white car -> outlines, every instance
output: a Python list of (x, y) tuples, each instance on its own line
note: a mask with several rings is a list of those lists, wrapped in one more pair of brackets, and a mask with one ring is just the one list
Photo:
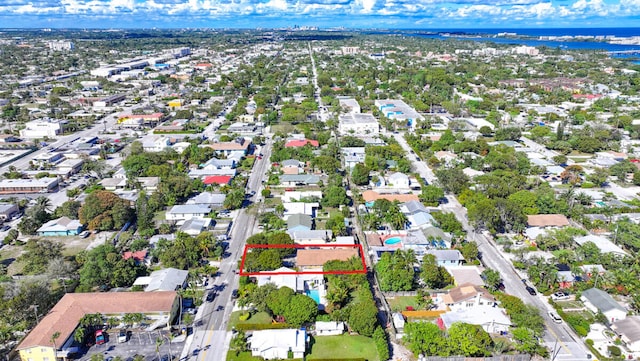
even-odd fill
[(557, 292), (551, 295), (551, 299), (555, 301), (557, 301), (566, 300), (570, 298), (570, 295), (566, 293), (561, 291), (562, 292)]
[(548, 314), (551, 319), (556, 323), (562, 323), (562, 319), (558, 314), (553, 311), (549, 311)]

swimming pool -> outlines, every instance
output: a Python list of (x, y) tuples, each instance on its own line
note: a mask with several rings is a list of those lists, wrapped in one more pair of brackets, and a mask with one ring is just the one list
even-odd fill
[(391, 237), (387, 239), (384, 242), (385, 245), (395, 245), (401, 242), (403, 240), (399, 237)]
[(320, 299), (319, 290), (315, 289), (311, 289), (313, 290), (308, 290), (306, 291), (306, 295), (313, 299), (317, 304), (320, 304)]

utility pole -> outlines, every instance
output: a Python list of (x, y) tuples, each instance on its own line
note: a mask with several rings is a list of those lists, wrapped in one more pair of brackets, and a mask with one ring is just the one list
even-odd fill
[(39, 322), (39, 317), (37, 311), (39, 306), (36, 304), (37, 305), (32, 305), (28, 308), (32, 308), (34, 310), (34, 314), (36, 319), (37, 325)]

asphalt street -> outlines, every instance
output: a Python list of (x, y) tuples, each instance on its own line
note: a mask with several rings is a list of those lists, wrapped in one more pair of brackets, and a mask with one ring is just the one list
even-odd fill
[[(547, 313), (551, 308), (545, 297), (539, 294), (535, 296), (530, 295), (526, 290), (522, 278), (513, 267), (510, 261), (505, 258), (497, 249), (494, 242), (483, 234), (477, 232), (469, 224), (466, 210), (453, 195), (447, 195), (448, 202), (440, 207), (454, 213), (467, 232), (467, 239), (476, 242), (482, 255), (482, 260), (485, 265), (500, 272), (506, 292), (521, 299), (526, 303), (536, 306), (540, 310), (545, 322), (546, 331), (543, 338), (546, 345), (552, 351), (552, 360), (576, 361), (589, 360), (586, 348), (582, 341), (565, 323), (558, 324), (553, 322)], [(410, 148), (403, 136), (396, 136), (395, 138), (407, 153), (410, 161), (416, 170), (429, 184), (436, 183), (437, 179), (431, 169), (422, 161), (417, 161), (415, 155), (410, 153)]]
[[(238, 262), (242, 256), (246, 239), (257, 232), (257, 218), (254, 209), (249, 209), (245, 207), (239, 211), (233, 223), (230, 235), (229, 247), (226, 251), (230, 254), (220, 263), (219, 274), (214, 281), (212, 291), (217, 292), (213, 302), (206, 302), (200, 307), (204, 309), (198, 312), (204, 324), (195, 328), (195, 334), (188, 353), (190, 361), (216, 361), (225, 360), (231, 337), (231, 332), (227, 331), (228, 321), (230, 319), (233, 307), (232, 292), (239, 286), (239, 275), (234, 272), (238, 269)], [(261, 193), (262, 181), (269, 167), (269, 160), (271, 152), (271, 141), (269, 138), (261, 150), (262, 159), (257, 159), (247, 184), (247, 192), (255, 191), (255, 195), (247, 198), (251, 202), (261, 203), (262, 199)]]

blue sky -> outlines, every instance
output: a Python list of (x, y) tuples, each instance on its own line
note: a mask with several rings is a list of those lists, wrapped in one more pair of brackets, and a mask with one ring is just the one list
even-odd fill
[(634, 27), (640, 27), (640, 0), (0, 0), (0, 27), (21, 28), (43, 27), (58, 28), (138, 28), (142, 27), (177, 28), (193, 27), (230, 28), (280, 27), (299, 25), (326, 27), (342, 26), (350, 28), (418, 28), (426, 29), (469, 28)]

